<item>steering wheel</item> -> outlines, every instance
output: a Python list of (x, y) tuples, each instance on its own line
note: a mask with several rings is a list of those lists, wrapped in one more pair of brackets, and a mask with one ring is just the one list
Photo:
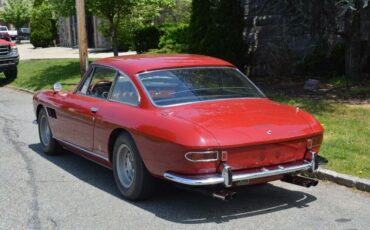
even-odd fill
[(102, 94), (107, 93), (108, 93), (111, 83), (111, 81), (107, 80), (101, 80), (97, 82), (91, 87), (90, 94), (97, 96), (107, 96)]

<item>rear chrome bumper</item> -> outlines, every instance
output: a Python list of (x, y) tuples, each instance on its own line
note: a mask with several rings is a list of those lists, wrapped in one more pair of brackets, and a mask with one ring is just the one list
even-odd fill
[(247, 170), (240, 172), (232, 172), (229, 167), (225, 162), (222, 173), (218, 174), (195, 176), (184, 176), (169, 172), (164, 173), (164, 178), (171, 181), (182, 184), (186, 185), (195, 186), (202, 186), (222, 184), (226, 187), (231, 187), (234, 182), (243, 181), (248, 181), (248, 180), (264, 178), (274, 176), (287, 174), (296, 173), (303, 171), (313, 171), (317, 169), (318, 167), (317, 153), (311, 152), (312, 156), (312, 160), (309, 161), (305, 160), (301, 164), (295, 163), (274, 166), (270, 167), (264, 167), (259, 169)]

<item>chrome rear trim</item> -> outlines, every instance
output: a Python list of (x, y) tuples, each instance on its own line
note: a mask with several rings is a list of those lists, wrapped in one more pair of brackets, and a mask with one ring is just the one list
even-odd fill
[[(197, 176), (185, 176), (169, 172), (164, 173), (164, 178), (171, 181), (182, 184), (186, 185), (195, 186), (203, 186), (210, 185), (223, 184), (228, 188), (233, 182), (243, 181), (268, 177), (287, 174), (310, 170), (316, 168), (315, 163), (314, 156), (313, 160), (309, 161), (305, 160), (302, 164), (291, 164), (279, 165), (271, 167), (264, 167), (259, 169), (240, 172), (233, 172), (229, 171), (231, 175), (232, 181), (227, 181), (227, 176), (220, 174), (205, 175)], [(225, 164), (224, 168), (225, 167), (230, 167)], [(225, 170), (223, 173), (225, 174)]]

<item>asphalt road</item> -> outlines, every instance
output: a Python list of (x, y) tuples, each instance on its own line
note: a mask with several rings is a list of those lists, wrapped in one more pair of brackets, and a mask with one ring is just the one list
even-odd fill
[(5, 88), (0, 89), (0, 229), (361, 229), (370, 229), (370, 194), (329, 183), (322, 182), (316, 187), (309, 189), (279, 182), (244, 188), (239, 191), (236, 198), (229, 202), (224, 202), (195, 193), (169, 188), (147, 201), (135, 203), (123, 200), (115, 186), (111, 171), (75, 155), (68, 153), (54, 157), (45, 156), (40, 149), (36, 125), (32, 124), (34, 117), (31, 101), (32, 95)]

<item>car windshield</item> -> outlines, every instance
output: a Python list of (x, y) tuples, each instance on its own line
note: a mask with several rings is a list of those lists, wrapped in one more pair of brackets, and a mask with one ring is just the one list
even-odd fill
[(153, 103), (158, 106), (167, 106), (185, 103), (198, 102), (212, 100), (240, 98), (260, 98), (265, 96), (257, 89), (249, 79), (234, 68), (226, 68), (206, 67), (204, 68), (184, 68), (178, 69), (162, 70), (139, 74), (138, 76), (149, 95)]
[(5, 27), (0, 27), (0, 31), (7, 31), (7, 28)]

